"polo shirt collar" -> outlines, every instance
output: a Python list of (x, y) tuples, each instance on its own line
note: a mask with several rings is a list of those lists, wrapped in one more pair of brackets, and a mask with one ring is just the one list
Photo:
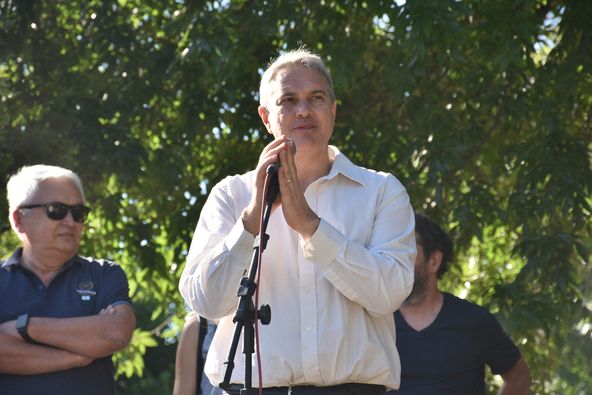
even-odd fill
[(1, 267), (3, 268), (7, 268), (13, 265), (21, 264), (20, 263), (22, 255), (23, 249), (22, 247), (18, 247), (13, 253), (7, 260), (2, 263)]

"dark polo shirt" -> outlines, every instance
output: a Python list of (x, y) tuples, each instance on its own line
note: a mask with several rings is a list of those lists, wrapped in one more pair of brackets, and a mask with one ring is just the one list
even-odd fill
[[(0, 322), (15, 320), (19, 315), (27, 313), (32, 317), (44, 317), (63, 318), (96, 315), (105, 307), (122, 303), (131, 304), (126, 275), (120, 267), (112, 262), (76, 256), (69, 260), (47, 288), (37, 276), (20, 264), (22, 249), (20, 248), (6, 261), (0, 266)], [(4, 395), (53, 394), (89, 394), (106, 395), (115, 394), (114, 368), (110, 356), (94, 360), (90, 365), (47, 374), (29, 375), (14, 375), (0, 374), (0, 393)]]

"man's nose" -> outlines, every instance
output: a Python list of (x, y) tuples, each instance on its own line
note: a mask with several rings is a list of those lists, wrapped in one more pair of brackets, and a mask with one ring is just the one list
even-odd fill
[(67, 214), (66, 215), (62, 220), (62, 223), (65, 223), (69, 225), (75, 225), (76, 221), (75, 221), (71, 210), (68, 210)]
[(306, 117), (310, 115), (311, 114), (311, 110), (310, 103), (307, 102), (309, 101), (304, 100), (300, 100), (297, 104), (296, 111), (296, 115), (302, 117)]

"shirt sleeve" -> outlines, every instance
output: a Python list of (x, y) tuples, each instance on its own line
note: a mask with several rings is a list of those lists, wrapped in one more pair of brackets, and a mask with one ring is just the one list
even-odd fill
[(103, 261), (99, 269), (101, 273), (100, 282), (100, 286), (97, 290), (97, 309), (102, 309), (110, 305), (124, 304), (123, 303), (131, 305), (131, 300), (129, 296), (129, 287), (126, 275), (121, 267), (115, 263)]
[(519, 350), (510, 338), (505, 332), (495, 317), (491, 313), (486, 312), (480, 333), (482, 334), (481, 344), (483, 345), (482, 355), (483, 359), (483, 363), (489, 366), (493, 374), (502, 374), (508, 371), (517, 363), (521, 356), (521, 354)]
[(200, 315), (210, 319), (218, 319), (230, 314), (235, 310), (237, 301), (237, 291), (242, 277), (249, 266), (255, 240), (254, 236), (244, 229), (239, 210), (236, 206), (228, 189), (230, 179), (227, 178), (213, 188), (203, 208), (195, 231), (186, 263), (179, 284), (179, 289), (187, 304)]
[(411, 291), (414, 277), (414, 262), (416, 253), (414, 213), (410, 203), (409, 197), (404, 188), (394, 176), (388, 175), (381, 186), (382, 190), (372, 217), (368, 219), (359, 218), (359, 221), (368, 221), (367, 227), (371, 229), (368, 240), (364, 243), (352, 239), (350, 235), (322, 219), (316, 233), (303, 245), (306, 258), (320, 266), (328, 280), (347, 298), (361, 305), (371, 314), (378, 316), (390, 315), (397, 310)]

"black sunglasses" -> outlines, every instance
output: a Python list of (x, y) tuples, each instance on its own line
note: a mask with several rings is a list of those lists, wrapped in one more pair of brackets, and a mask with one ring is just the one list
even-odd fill
[(65, 218), (70, 211), (75, 222), (83, 223), (87, 217), (90, 211), (90, 208), (82, 204), (70, 205), (58, 202), (52, 202), (44, 204), (35, 204), (31, 205), (21, 206), (20, 209), (28, 209), (41, 207), (45, 207), (47, 217), (53, 220), (61, 220)]

